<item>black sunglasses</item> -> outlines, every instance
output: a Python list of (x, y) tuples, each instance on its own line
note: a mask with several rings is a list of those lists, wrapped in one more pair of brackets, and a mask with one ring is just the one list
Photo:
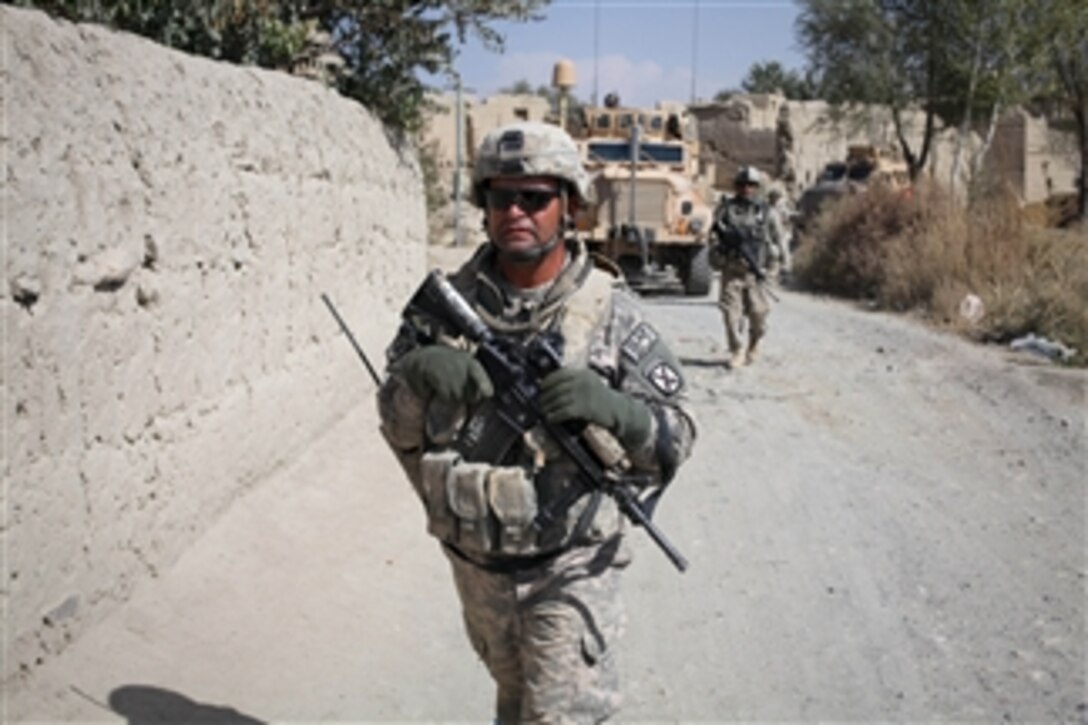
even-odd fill
[(486, 199), (488, 208), (499, 211), (507, 211), (515, 202), (522, 211), (528, 214), (535, 214), (549, 205), (559, 194), (559, 190), (487, 188), (486, 193)]

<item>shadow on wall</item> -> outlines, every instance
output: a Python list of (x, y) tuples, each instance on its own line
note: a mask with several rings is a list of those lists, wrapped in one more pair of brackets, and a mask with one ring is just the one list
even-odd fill
[(198, 703), (178, 693), (150, 686), (136, 685), (126, 685), (113, 690), (109, 697), (109, 705), (112, 710), (126, 718), (129, 725), (174, 725), (204, 723), (218, 725), (265, 725), (263, 721), (243, 714), (231, 708)]

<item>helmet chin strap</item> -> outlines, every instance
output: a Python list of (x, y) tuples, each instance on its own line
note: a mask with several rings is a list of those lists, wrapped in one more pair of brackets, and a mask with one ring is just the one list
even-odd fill
[(534, 264), (548, 255), (563, 241), (564, 233), (571, 221), (567, 212), (568, 204), (568, 191), (565, 184), (560, 191), (562, 218), (554, 234), (544, 244), (529, 249), (505, 250), (495, 244), (494, 240), (490, 240), (499, 257), (516, 264)]

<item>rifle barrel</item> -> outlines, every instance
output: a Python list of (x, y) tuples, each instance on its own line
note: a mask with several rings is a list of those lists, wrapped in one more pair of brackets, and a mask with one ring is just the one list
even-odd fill
[(626, 515), (637, 525), (642, 526), (679, 571), (683, 572), (687, 570), (689, 564), (687, 560), (672, 544), (647, 514), (630, 491), (623, 489), (622, 493), (612, 493)]
[(322, 292), (321, 297), (327, 307), (346, 336), (352, 346), (366, 367), (376, 386), (381, 386), (381, 380), (365, 353), (327, 295)]

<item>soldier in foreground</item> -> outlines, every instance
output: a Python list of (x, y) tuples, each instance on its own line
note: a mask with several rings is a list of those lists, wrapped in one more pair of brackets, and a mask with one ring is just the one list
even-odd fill
[[(617, 713), (621, 701), (615, 649), (625, 624), (618, 578), (631, 559), (623, 534), (632, 507), (653, 511), (645, 496), (661, 492), (690, 451), (695, 435), (680, 365), (617, 278), (595, 267), (582, 241), (564, 235), (579, 204), (585, 204), (591, 187), (572, 139), (558, 127), (537, 123), (518, 123), (491, 132), (480, 145), (473, 176), (473, 198), (484, 210), (488, 241), (451, 279), (439, 298), (463, 297), (462, 318), (475, 341), (418, 312), (423, 307), (409, 303), (405, 323), (388, 352), (389, 375), (378, 394), (383, 434), (404, 467), (427, 512), (429, 532), (440, 540), (453, 572), (469, 640), (497, 684), (496, 717), (501, 722), (602, 722)], [(504, 411), (508, 382), (493, 376), (496, 349), (509, 351), (511, 361), (527, 350), (526, 366), (553, 355), (557, 368), (542, 377), (525, 409), (540, 415), (521, 430)], [(601, 488), (586, 484), (597, 465), (613, 483)], [(635, 504), (614, 495), (637, 479)], [(588, 465), (581, 454), (594, 450)]]
[[(749, 166), (741, 168), (734, 180), (734, 194), (730, 197), (723, 197), (715, 211), (713, 231), (716, 238), (710, 257), (712, 267), (721, 271), (719, 306), (723, 315), (726, 331), (726, 340), (730, 354), (729, 364), (734, 370), (753, 362), (758, 356), (760, 343), (767, 330), (767, 319), (770, 309), (765, 289), (766, 277), (765, 271), (771, 248), (776, 242), (768, 208), (757, 196), (763, 177), (757, 169)], [(745, 320), (747, 323), (747, 347), (743, 338)]]

